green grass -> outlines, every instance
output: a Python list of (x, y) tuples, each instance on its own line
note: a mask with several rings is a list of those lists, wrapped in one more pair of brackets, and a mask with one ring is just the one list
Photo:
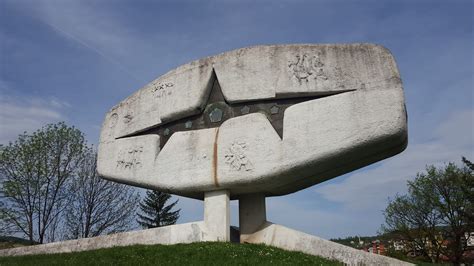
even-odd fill
[(163, 245), (138, 245), (126, 247), (120, 247), (73, 253), (40, 255), (12, 257), (0, 257), (0, 265), (98, 265), (216, 265), (342, 265), (342, 263), (332, 261), (298, 252), (292, 252), (264, 245), (205, 242), (204, 243), (180, 244), (167, 246)]

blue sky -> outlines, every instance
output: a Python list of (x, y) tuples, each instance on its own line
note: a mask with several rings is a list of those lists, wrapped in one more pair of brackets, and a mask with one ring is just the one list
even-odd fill
[[(412, 178), (428, 164), (440, 165), (449, 161), (459, 162), (462, 155), (474, 160), (474, 66), (473, 1), (267, 1), (165, 1), (137, 0), (132, 1), (0, 0), (0, 144), (14, 140), (19, 133), (34, 130), (49, 122), (64, 121), (81, 129), (90, 143), (97, 144), (101, 122), (108, 109), (153, 79), (180, 65), (199, 58), (242, 47), (259, 44), (371, 42), (383, 45), (391, 50), (397, 61), (404, 85), (409, 119), (409, 145), (406, 151), (394, 157), (296, 193), (281, 197), (267, 199), (268, 220), (326, 238), (375, 234), (383, 220), (382, 211), (387, 203), (387, 198), (406, 191), (406, 180)], [(181, 198), (182, 222), (202, 219), (202, 202)], [(232, 223), (237, 224), (237, 202), (232, 202)]]

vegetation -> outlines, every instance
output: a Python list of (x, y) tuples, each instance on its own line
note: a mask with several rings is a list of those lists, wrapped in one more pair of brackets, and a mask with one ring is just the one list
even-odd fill
[(17, 247), (32, 245), (36, 244), (38, 243), (32, 242), (31, 242), (28, 240), (11, 236), (0, 236), (0, 249), (5, 249)]
[(179, 217), (180, 209), (173, 211), (172, 210), (179, 200), (177, 200), (170, 204), (166, 205), (167, 201), (171, 198), (171, 195), (160, 191), (148, 190), (144, 199), (140, 204), (140, 209), (142, 213), (138, 213), (138, 217), (137, 221), (142, 227), (147, 228), (152, 228), (175, 224)]
[(44, 243), (66, 238), (75, 238), (128, 229), (124, 221), (128, 221), (127, 217), (134, 214), (137, 198), (129, 191), (133, 188), (122, 185), (113, 184), (107, 181), (99, 180), (95, 172), (95, 154), (86, 142), (83, 133), (74, 127), (69, 127), (64, 123), (48, 124), (32, 134), (25, 133), (19, 136), (17, 140), (4, 146), (0, 144), (0, 234), (22, 233), (32, 242)]
[(139, 200), (139, 195), (131, 187), (108, 181), (99, 177), (96, 170), (97, 164), (97, 153), (91, 149), (85, 152), (85, 157), (83, 162), (79, 167), (76, 175), (71, 184), (71, 189), (73, 192), (73, 199), (69, 208), (65, 209), (65, 238), (72, 239), (98, 236), (102, 234), (108, 234), (129, 229), (133, 221), (134, 216), (132, 215), (135, 211)]
[(456, 264), (463, 262), (466, 249), (465, 240), (465, 232), (474, 232), (474, 221), (472, 215), (474, 207), (473, 195), (474, 191), (474, 169), (471, 162), (463, 157), (463, 166), (459, 167), (452, 162), (443, 167), (437, 168), (433, 166), (428, 166), (425, 173), (418, 173), (414, 181), (408, 181), (408, 195), (398, 195), (389, 203), (384, 213), (385, 217), (385, 223), (382, 227), (382, 232), (391, 233), (397, 239), (406, 244), (410, 250), (433, 262), (439, 262), (442, 257), (446, 258)]
[(40, 255), (16, 257), (0, 257), (0, 265), (20, 265), (24, 266), (29, 265), (140, 265), (342, 265), (342, 263), (332, 261), (298, 252), (293, 252), (263, 245), (247, 244), (238, 244), (213, 242), (204, 242), (200, 243), (169, 245), (170, 246), (159, 245), (145, 246), (141, 245), (126, 247), (121, 247), (91, 251), (65, 254)]
[(382, 238), (381, 236), (350, 236), (346, 238), (342, 238), (330, 239), (330, 240), (337, 243), (354, 248), (360, 249), (366, 246), (371, 245), (372, 241), (374, 241), (378, 240)]
[(3, 201), (7, 202), (0, 210), (5, 221), (27, 236), (30, 241), (34, 240), (43, 243), (48, 236), (53, 240), (60, 215), (69, 202), (69, 193), (67, 184), (75, 169), (82, 161), (85, 142), (84, 137), (79, 130), (62, 124), (48, 125), (41, 130), (36, 131), (32, 135), (22, 134), (15, 142), (1, 148), (0, 159), (0, 171), (2, 178), (1, 196)]

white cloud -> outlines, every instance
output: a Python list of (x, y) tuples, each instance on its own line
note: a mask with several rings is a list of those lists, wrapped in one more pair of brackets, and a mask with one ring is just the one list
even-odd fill
[(129, 52), (125, 48), (130, 46), (133, 41), (126, 33), (127, 27), (100, 5), (96, 5), (82, 1), (51, 1), (39, 0), (36, 4), (30, 7), (34, 15), (42, 21), (52, 27), (60, 33), (66, 35), (66, 37), (72, 38), (86, 46), (93, 44), (93, 50), (109, 51), (115, 54), (126, 54)]
[(41, 98), (22, 98), (10, 97), (3, 95), (5, 93), (0, 94), (0, 143), (5, 144), (16, 139), (18, 135), (26, 131), (29, 132), (33, 132), (48, 123), (56, 122), (61, 120), (65, 120), (65, 116), (63, 114), (64, 109), (71, 105), (56, 98), (43, 99)]
[(53, 98), (49, 99), (49, 102), (52, 107), (60, 109), (61, 108), (67, 108), (72, 107), (70, 106), (72, 105), (65, 101), (62, 101), (56, 98), (57, 97), (51, 97)]
[(29, 1), (17, 3), (22, 10), (26, 10), (31, 16), (48, 26), (58, 34), (71, 41), (76, 43), (89, 50), (95, 53), (124, 72), (137, 81), (142, 81), (123, 62), (125, 57), (130, 55), (130, 51), (141, 46), (141, 38), (133, 35), (133, 31), (121, 20), (109, 12), (108, 9), (99, 3), (88, 3), (84, 1), (69, 0), (59, 1), (37, 0), (33, 6)]

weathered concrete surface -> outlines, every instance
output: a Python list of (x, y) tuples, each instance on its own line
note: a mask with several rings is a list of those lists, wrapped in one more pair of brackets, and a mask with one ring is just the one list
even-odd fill
[(281, 248), (286, 250), (299, 251), (309, 254), (343, 262), (348, 265), (411, 265), (395, 259), (358, 250), (330, 241), (323, 239), (275, 224), (271, 223), (266, 220), (266, 211), (265, 196), (262, 194), (250, 194), (239, 197), (239, 211), (240, 243), (260, 243)]
[[(0, 256), (15, 256), (74, 252), (140, 244), (147, 245), (162, 244), (167, 245), (181, 243), (189, 243), (205, 241), (220, 241), (216, 237), (215, 232), (209, 232), (204, 222), (190, 223), (137, 231), (128, 232), (90, 238), (58, 242), (39, 245), (0, 250)], [(248, 234), (243, 242), (248, 243), (260, 243), (292, 251), (300, 251), (308, 254), (336, 260), (343, 262), (348, 265), (411, 265), (411, 264), (391, 258), (358, 250), (310, 235), (300, 232), (278, 225), (266, 222), (254, 234)]]
[(266, 207), (265, 196), (262, 194), (250, 194), (239, 197), (239, 220), (240, 238), (240, 242), (246, 242), (247, 238), (253, 235), (260, 227), (266, 223)]
[(206, 192), (204, 198), (204, 218), (205, 232), (207, 232), (204, 236), (204, 241), (223, 241), (227, 242), (230, 241), (230, 214), (229, 191), (224, 190), (218, 191)]
[(203, 241), (203, 236), (205, 232), (204, 222), (193, 222), (184, 224), (174, 225), (144, 230), (119, 233), (103, 236), (58, 242), (39, 245), (0, 250), (0, 256), (15, 256), (41, 254), (75, 252), (122, 246), (126, 246), (140, 244), (146, 245), (161, 244), (167, 245), (181, 243), (190, 243)]
[(343, 262), (348, 265), (412, 265), (412, 264), (392, 258), (355, 249), (311, 235), (287, 228), (283, 226), (267, 222), (255, 233), (253, 235), (246, 238), (245, 242), (250, 243), (261, 243), (272, 246), (292, 251), (299, 251), (308, 254), (322, 257)]
[(110, 133), (115, 137), (120, 137), (139, 132), (167, 121), (195, 114), (199, 112), (199, 110), (206, 101), (212, 82), (212, 66), (211, 62), (205, 61), (196, 61), (177, 68), (156, 79), (111, 109), (107, 118), (114, 125)]
[[(110, 110), (103, 124), (99, 145), (98, 168), (99, 174), (107, 179), (195, 198), (203, 199), (205, 191), (228, 190), (232, 200), (246, 194), (262, 193), (266, 196), (285, 195), (313, 185), (394, 155), (404, 150), (407, 144), (407, 120), (401, 79), (394, 59), (388, 50), (380, 46), (371, 44), (344, 44), (340, 45), (279, 45), (244, 48), (196, 61), (173, 70), (149, 84)], [(250, 101), (291, 99), (307, 95), (331, 95), (326, 97), (295, 104), (284, 110), (282, 138), (277, 134), (270, 121), (274, 111), (247, 113), (243, 111), (216, 127), (194, 130), (170, 133), (169, 139), (160, 151), (161, 136), (141, 132), (153, 128), (158, 128), (182, 120), (184, 125), (186, 117), (201, 113), (216, 80), (220, 85), (227, 104), (244, 104)]]

